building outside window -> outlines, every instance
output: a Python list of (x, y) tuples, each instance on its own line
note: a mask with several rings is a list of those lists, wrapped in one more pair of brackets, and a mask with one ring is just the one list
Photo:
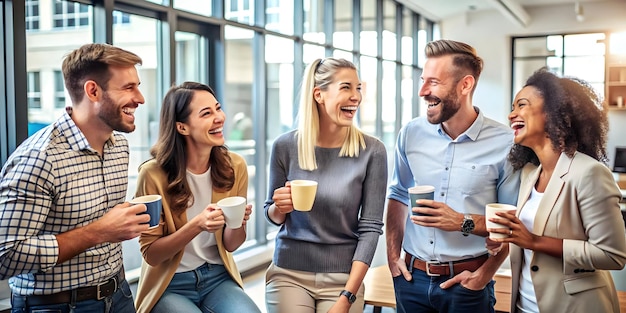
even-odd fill
[(26, 0), (25, 3), (26, 25), (26, 30), (30, 31), (35, 30), (39, 30), (40, 26), (39, 9), (39, 0)]
[(114, 11), (113, 14), (113, 23), (114, 25), (121, 24), (130, 24), (130, 16), (129, 14), (118, 11)]
[(57, 70), (55, 71), (54, 72), (54, 81), (55, 87), (54, 91), (55, 95), (54, 97), (55, 101), (54, 104), (55, 108), (59, 108), (61, 109), (66, 107), (65, 99), (64, 82), (62, 72), (58, 70)]
[(226, 5), (225, 12), (225, 19), (236, 21), (245, 24), (253, 25), (255, 21), (253, 7), (254, 9), (254, 0), (232, 0), (228, 1), (225, 1)]
[(28, 72), (27, 78), (28, 80), (28, 89), (27, 93), (28, 103), (28, 109), (41, 109), (41, 91), (40, 72), (36, 72)]
[(55, 1), (53, 8), (53, 28), (75, 28), (89, 26), (91, 23), (91, 9), (88, 5), (66, 1)]

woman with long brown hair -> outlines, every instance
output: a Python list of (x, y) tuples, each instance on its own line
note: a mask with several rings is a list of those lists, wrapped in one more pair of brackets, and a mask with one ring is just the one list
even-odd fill
[(248, 181), (247, 167), (244, 159), (224, 146), (223, 129), (226, 117), (212, 89), (202, 83), (186, 82), (170, 89), (164, 98), (160, 119), (159, 139), (150, 152), (154, 158), (142, 164), (140, 168), (136, 196), (158, 194), (162, 196), (162, 216), (158, 226), (142, 234), (139, 241), (144, 260), (138, 288), (136, 304), (138, 312), (168, 313), (173, 312), (259, 312), (258, 308), (242, 289), (242, 281), (231, 254), (246, 240), (246, 223), (251, 213), (251, 205), (247, 204), (243, 225), (235, 229), (226, 227), (223, 212), (215, 203), (221, 199), (232, 196), (247, 197)]

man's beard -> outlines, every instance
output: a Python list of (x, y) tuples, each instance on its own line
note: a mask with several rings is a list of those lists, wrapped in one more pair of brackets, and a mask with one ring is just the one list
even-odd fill
[(461, 105), (460, 104), (459, 99), (455, 93), (451, 93), (445, 98), (440, 98), (433, 96), (427, 96), (423, 98), (428, 102), (439, 101), (440, 111), (439, 116), (427, 116), (428, 120), (431, 124), (439, 124), (444, 122), (448, 120), (454, 116), (459, 110)]
[(112, 129), (115, 131), (118, 131), (128, 133), (135, 131), (135, 125), (131, 124), (125, 123), (122, 115), (124, 114), (117, 106), (108, 95), (105, 91), (104, 93), (101, 105), (101, 109), (98, 115), (100, 119)]

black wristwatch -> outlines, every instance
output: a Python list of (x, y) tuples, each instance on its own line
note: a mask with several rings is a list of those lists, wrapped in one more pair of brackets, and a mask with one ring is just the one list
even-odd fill
[(340, 293), (340, 296), (346, 296), (350, 304), (354, 303), (356, 300), (356, 296), (352, 293), (351, 292), (346, 290), (342, 290)]
[(461, 229), (463, 236), (467, 236), (472, 233), (475, 227), (475, 224), (471, 215), (469, 214), (465, 214), (461, 228)]

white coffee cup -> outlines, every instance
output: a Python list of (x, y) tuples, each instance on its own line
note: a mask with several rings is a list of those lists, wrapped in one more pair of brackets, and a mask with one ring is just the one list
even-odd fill
[(240, 228), (242, 225), (245, 214), (246, 202), (247, 202), (246, 198), (238, 196), (228, 197), (218, 201), (216, 206), (220, 207), (224, 215), (226, 226), (233, 229)]
[[(504, 228), (508, 230), (510, 229), (503, 225), (489, 221), (490, 218), (500, 218), (494, 213), (499, 212), (505, 212), (513, 210), (517, 210), (515, 206), (507, 204), (493, 203), (488, 203), (485, 208), (485, 214), (486, 228)], [(509, 232), (504, 233), (500, 233), (490, 232), (489, 238), (493, 239), (500, 238), (505, 238), (509, 237)]]

